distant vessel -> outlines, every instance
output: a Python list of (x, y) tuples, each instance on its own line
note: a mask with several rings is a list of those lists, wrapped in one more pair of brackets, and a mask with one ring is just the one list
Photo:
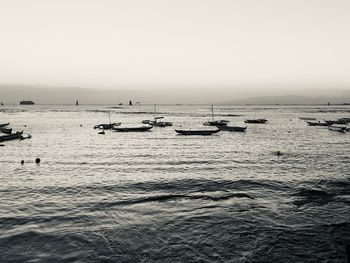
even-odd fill
[(4, 105), (2, 101), (1, 104), (2, 107)]
[(78, 100), (76, 100), (76, 106), (80, 105), (79, 104)]
[(129, 102), (130, 107), (131, 106), (133, 105), (133, 104), (131, 100)]
[(20, 105), (33, 105), (36, 104), (32, 101), (28, 100), (29, 101), (25, 100), (21, 100), (23, 101), (20, 101)]

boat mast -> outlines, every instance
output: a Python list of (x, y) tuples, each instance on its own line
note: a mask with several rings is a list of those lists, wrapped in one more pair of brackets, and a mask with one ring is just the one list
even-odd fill
[(154, 119), (156, 122), (156, 103), (154, 106)]

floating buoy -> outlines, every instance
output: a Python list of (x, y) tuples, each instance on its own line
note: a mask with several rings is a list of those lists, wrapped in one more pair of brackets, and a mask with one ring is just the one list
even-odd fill
[(24, 160), (21, 160), (21, 165), (24, 165)]
[(41, 160), (39, 159), (41, 158), (36, 158), (35, 161), (36, 164), (39, 164)]

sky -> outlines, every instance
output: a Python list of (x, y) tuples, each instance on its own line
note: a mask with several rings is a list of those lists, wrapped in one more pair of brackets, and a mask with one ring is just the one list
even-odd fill
[(295, 90), (301, 91), (305, 88), (318, 90), (350, 90), (350, 0), (138, 0), (0, 0), (0, 84), (56, 87), (84, 87), (98, 89), (134, 89), (139, 91), (176, 89), (217, 89), (234, 91), (238, 94), (262, 94), (264, 90), (278, 90), (290, 94)]

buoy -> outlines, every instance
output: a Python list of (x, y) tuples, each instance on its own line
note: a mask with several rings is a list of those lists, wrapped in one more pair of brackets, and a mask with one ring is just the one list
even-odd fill
[(24, 165), (24, 160), (21, 160), (21, 165)]
[(276, 154), (278, 157), (282, 155), (283, 154), (279, 151), (277, 151)]
[(35, 161), (36, 164), (39, 164), (41, 160), (39, 159), (41, 158), (36, 158)]

